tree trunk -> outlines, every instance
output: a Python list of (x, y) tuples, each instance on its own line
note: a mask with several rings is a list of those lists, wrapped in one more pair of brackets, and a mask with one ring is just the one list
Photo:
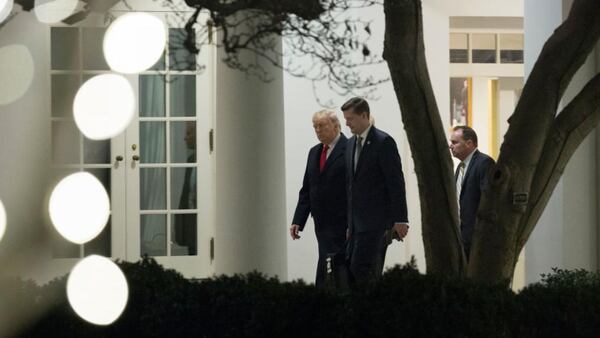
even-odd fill
[(422, 229), (427, 269), (428, 273), (463, 276), (466, 266), (460, 237), (456, 195), (453, 174), (453, 166), (443, 126), (431, 85), (426, 65), (423, 41), (421, 2), (417, 0), (389, 0), (384, 2), (386, 25), (383, 57), (387, 62), (402, 114), (402, 118), (411, 150), (418, 182), (422, 216)]
[(593, 49), (600, 35), (600, 0), (575, 0), (568, 17), (547, 41), (526, 83), (522, 94), (514, 113), (509, 120), (510, 126), (505, 137), (497, 164), (491, 171), (489, 189), (483, 193), (478, 212), (478, 219), (473, 237), (472, 257), (469, 263), (468, 275), (477, 280), (485, 282), (511, 281), (518, 256), (547, 203), (567, 162), (585, 136), (596, 126), (598, 118), (594, 113), (599, 101), (593, 98), (599, 87), (597, 80), (590, 82), (574, 101), (576, 108), (569, 109), (577, 111), (556, 116), (558, 104), (573, 76)]

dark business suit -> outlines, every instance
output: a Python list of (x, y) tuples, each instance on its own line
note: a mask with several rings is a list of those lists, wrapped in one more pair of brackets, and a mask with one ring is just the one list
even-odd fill
[[(490, 167), (494, 164), (494, 160), (485, 154), (475, 150), (464, 175), (460, 196), (460, 209), (461, 231), (463, 245), (467, 259), (469, 256), (472, 237), (476, 221), (476, 215), (480, 200), (482, 190), (487, 182), (487, 174)], [(455, 175), (455, 182), (458, 177), (458, 169)]]
[(351, 238), (348, 248), (348, 254), (350, 261), (350, 269), (355, 280), (359, 282), (379, 277), (382, 271), (387, 245), (384, 239), (384, 233), (392, 228), (395, 222), (408, 223), (405, 187), (401, 161), (396, 144), (392, 137), (386, 133), (377, 129), (373, 125), (366, 137), (355, 170), (354, 166), (354, 158), (356, 143), (356, 135), (349, 139), (346, 151), (346, 157), (348, 200), (348, 226), (351, 232)]
[(323, 144), (318, 144), (310, 149), (302, 187), (299, 194), (299, 198), (292, 223), (300, 226), (302, 232), (309, 214), (313, 216), (319, 251), (316, 278), (316, 286), (322, 286), (325, 280), (325, 270), (326, 258), (328, 254), (338, 254), (343, 253), (345, 244), (347, 220), (347, 210), (345, 164), (344, 158), (346, 149), (347, 138), (342, 133), (326, 161), (324, 169), (320, 171), (319, 165)]

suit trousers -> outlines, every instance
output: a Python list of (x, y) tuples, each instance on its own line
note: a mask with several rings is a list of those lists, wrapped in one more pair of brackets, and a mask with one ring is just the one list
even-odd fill
[(317, 266), (315, 284), (318, 288), (324, 286), (326, 277), (326, 261), (328, 255), (333, 256), (343, 255), (344, 251), (345, 243), (345, 232), (336, 235), (332, 234), (321, 234), (317, 233), (317, 238), (319, 254)]
[(378, 230), (374, 231), (362, 232), (353, 234), (348, 244), (347, 252), (347, 256), (350, 263), (351, 283), (355, 285), (374, 280), (379, 279), (382, 275), (387, 247), (384, 230)]

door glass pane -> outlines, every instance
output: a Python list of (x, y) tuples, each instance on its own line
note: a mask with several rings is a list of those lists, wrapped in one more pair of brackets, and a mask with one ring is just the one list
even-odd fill
[(172, 214), (171, 249), (171, 256), (178, 256), (197, 255), (197, 214)]
[(84, 163), (89, 164), (107, 164), (111, 163), (110, 158), (110, 150), (111, 152), (110, 144), (110, 140), (96, 141), (88, 139), (84, 135)]
[(169, 62), (171, 70), (196, 70), (196, 64), (195, 55), (189, 52), (184, 45), (185, 39), (187, 38), (187, 34), (184, 29), (180, 28), (169, 28)]
[(78, 28), (72, 27), (51, 27), (51, 66), (53, 70), (80, 70), (79, 56), (78, 54), (79, 48), (79, 32)]
[(163, 75), (139, 75), (139, 101), (140, 117), (165, 117), (165, 79)]
[(105, 169), (87, 169), (84, 171), (88, 172), (93, 175), (101, 182), (109, 196), (111, 196), (111, 171), (110, 167)]
[(177, 121), (175, 122), (171, 122), (170, 127), (170, 163), (196, 163), (196, 121)]
[(143, 121), (140, 124), (139, 134), (140, 142), (139, 152), (140, 150), (140, 159), (141, 163), (166, 163), (166, 133), (165, 122)]
[(106, 29), (105, 28), (87, 27), (82, 29), (82, 48), (83, 68), (87, 70), (108, 70), (110, 69), (105, 60), (103, 50), (103, 40)]
[(79, 132), (74, 122), (64, 121), (52, 121), (52, 155), (53, 163), (58, 164), (72, 164), (79, 163)]
[(171, 168), (171, 209), (196, 209), (197, 206), (196, 167), (188, 167), (186, 168)]
[(170, 87), (170, 112), (171, 116), (196, 116), (196, 77), (193, 75), (175, 75), (170, 77), (171, 78)]
[(53, 117), (72, 117), (72, 109), (74, 98), (80, 84), (78, 75), (58, 74), (53, 74), (51, 80), (51, 113)]
[(156, 256), (167, 256), (166, 215), (141, 215), (140, 222), (140, 231), (141, 255)]
[(107, 257), (111, 257), (111, 221), (109, 217), (108, 223), (100, 234), (92, 240), (84, 244), (84, 256), (87, 256), (93, 254), (101, 255)]
[(140, 206), (141, 210), (162, 210), (166, 209), (166, 168), (140, 168)]
[(165, 70), (165, 57), (166, 51), (163, 51), (162, 55), (161, 56), (157, 62), (148, 70), (151, 70), (158, 71)]

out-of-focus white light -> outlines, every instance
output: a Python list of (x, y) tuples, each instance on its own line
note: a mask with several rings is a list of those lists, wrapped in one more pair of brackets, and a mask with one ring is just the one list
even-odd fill
[(32, 83), (34, 72), (34, 65), (32, 56), (27, 47), (20, 45), (12, 44), (0, 48), (0, 82), (2, 85), (0, 92), (0, 105), (10, 104), (23, 96), (27, 91)]
[(35, 4), (34, 11), (37, 18), (40, 22), (47, 23), (56, 23), (61, 21), (66, 18), (73, 13), (77, 6), (79, 0), (35, 0)]
[(147, 13), (136, 12), (123, 15), (113, 22), (108, 28), (103, 40), (103, 50), (106, 61), (112, 70), (123, 73), (137, 73), (146, 70), (155, 64), (162, 54), (164, 50), (166, 41), (166, 31), (165, 24), (158, 18)]
[(110, 260), (104, 257), (96, 255), (91, 255), (82, 260), (74, 266), (67, 280), (67, 297), (70, 304), (73, 309), (80, 317), (89, 322), (99, 325), (108, 325), (115, 321), (121, 314), (125, 308), (128, 298), (128, 285), (124, 275), (117, 265)]
[(13, 0), (0, 0), (0, 23), (2, 22), (8, 17), (12, 10), (13, 6)]
[(82, 244), (94, 238), (102, 231), (108, 220), (109, 216), (109, 208), (110, 204), (108, 195), (105, 189), (98, 179), (89, 173), (85, 172), (79, 172), (70, 175), (61, 180), (54, 189), (50, 197), (49, 206), (49, 211), (51, 220), (54, 226), (59, 233), (68, 240), (78, 244)]
[(101, 140), (108, 139), (117, 135), (126, 129), (133, 118), (135, 105), (135, 97), (134, 92), (129, 82), (123, 76), (115, 74), (102, 74), (94, 77), (85, 82), (79, 89), (75, 97), (73, 107), (74, 115), (74, 119), (78, 127), (85, 136), (93, 140)]
[(6, 228), (6, 222), (7, 224), (6, 216), (6, 212), (3, 204), (1, 200), (0, 203), (0, 241), (1, 241), (4, 235)]

